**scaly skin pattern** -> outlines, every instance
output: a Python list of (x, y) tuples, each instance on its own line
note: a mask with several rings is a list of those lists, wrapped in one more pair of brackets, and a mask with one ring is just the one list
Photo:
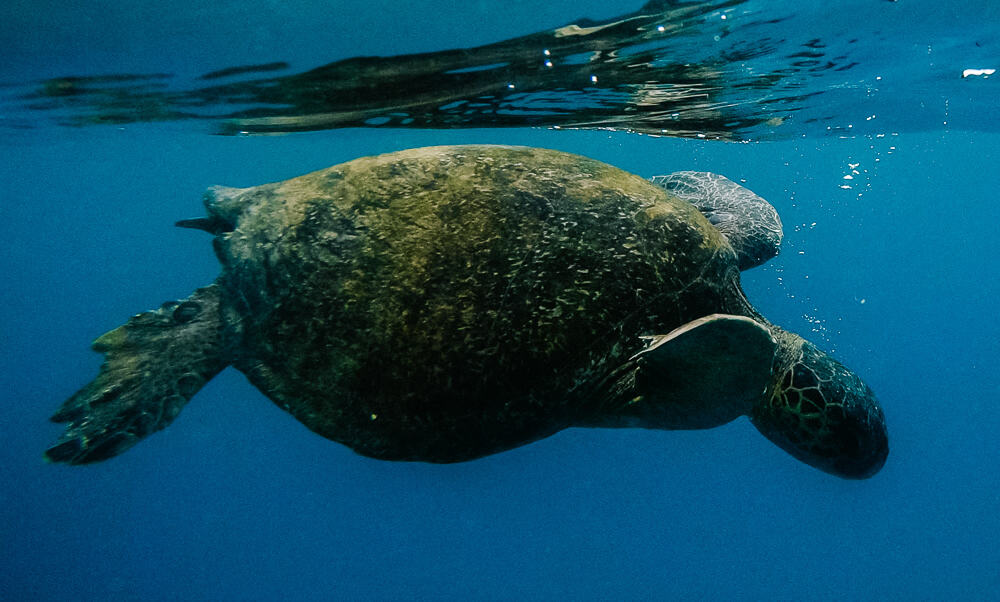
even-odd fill
[(729, 244), (694, 207), (639, 177), (583, 157), (542, 149), (490, 146), (424, 148), (360, 159), (283, 182), (243, 190), (219, 189), (207, 201), (212, 218), (233, 228), (218, 235), (215, 246), (224, 267), (219, 283), (224, 289), (222, 315), (237, 348), (234, 363), (259, 389), (315, 432), (376, 458), (444, 462), (466, 460), (536, 440), (591, 416), (600, 409), (589, 402), (595, 383), (644, 347), (640, 336), (662, 334), (690, 320), (715, 312), (750, 313), (738, 291), (736, 258)]
[(782, 225), (776, 210), (766, 201), (746, 188), (721, 175), (705, 172), (683, 171), (652, 178), (652, 182), (684, 200), (691, 202), (727, 239), (736, 252), (740, 269), (744, 270), (760, 265), (778, 254), (782, 237)]
[(822, 470), (847, 478), (868, 478), (881, 469), (888, 455), (888, 443), (884, 414), (872, 391), (857, 375), (801, 337), (771, 325), (771, 330), (779, 345), (772, 370), (773, 380), (760, 403), (755, 405), (750, 415), (751, 420), (761, 433), (795, 457)]
[(68, 422), (66, 429), (58, 441), (47, 450), (45, 455), (48, 460), (78, 464), (101, 461), (127, 450), (148, 435), (169, 425), (192, 396), (208, 381), (227, 365), (230, 354), (225, 346), (221, 324), (218, 318), (219, 288), (213, 285), (197, 290), (186, 300), (166, 302), (157, 309), (135, 315), (123, 325), (99, 337), (91, 346), (106, 357), (97, 377), (70, 397), (51, 418), (54, 422)]

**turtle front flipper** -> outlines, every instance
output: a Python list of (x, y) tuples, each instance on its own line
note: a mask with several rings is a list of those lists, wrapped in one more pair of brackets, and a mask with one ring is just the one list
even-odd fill
[(683, 200), (692, 204), (725, 236), (737, 255), (740, 270), (745, 270), (762, 264), (778, 254), (783, 234), (782, 225), (777, 212), (768, 202), (748, 189), (720, 175), (708, 172), (682, 171), (668, 175), (652, 177), (650, 181)]
[(46, 460), (78, 464), (101, 461), (125, 451), (144, 437), (167, 426), (192, 396), (228, 363), (222, 344), (218, 285), (211, 285), (197, 291), (185, 300), (164, 303), (160, 308), (136, 315), (125, 324), (103, 335), (93, 342), (92, 349), (105, 354), (105, 360), (97, 377), (67, 400), (51, 418), (55, 422), (68, 422), (65, 432), (45, 453)]
[(777, 344), (767, 328), (749, 317), (721, 314), (714, 314), (690, 322), (665, 335), (650, 337), (650, 345), (619, 368), (606, 380), (600, 394), (605, 400), (599, 418), (587, 426), (649, 428), (674, 430), (713, 428), (748, 414), (763, 394), (771, 378), (771, 369)]

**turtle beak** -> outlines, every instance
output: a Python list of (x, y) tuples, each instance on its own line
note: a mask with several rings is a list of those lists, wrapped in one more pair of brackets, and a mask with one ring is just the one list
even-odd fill
[(864, 479), (875, 475), (885, 463), (889, 449), (884, 414), (870, 388), (856, 375), (830, 356), (796, 335), (783, 332), (781, 347), (776, 357), (774, 382), (760, 403), (755, 406), (750, 420), (764, 435), (798, 459), (824, 471), (847, 479)]
[(844, 418), (831, 424), (831, 433), (829, 437), (839, 451), (829, 472), (845, 478), (858, 479), (870, 478), (880, 471), (887, 459), (889, 450), (887, 431), (884, 420), (884, 415), (870, 390), (865, 386), (867, 394), (863, 399), (847, 403)]

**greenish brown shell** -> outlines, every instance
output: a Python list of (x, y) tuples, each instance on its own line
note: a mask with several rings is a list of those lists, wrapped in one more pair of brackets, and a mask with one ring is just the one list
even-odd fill
[(595, 391), (604, 376), (644, 347), (642, 336), (662, 334), (694, 318), (717, 312), (744, 313), (733, 249), (694, 207), (639, 177), (591, 159), (551, 150), (494, 146), (427, 147), (356, 160), (279, 183), (247, 189), (217, 189), (207, 201), (214, 220), (225, 226), (215, 242), (222, 263), (223, 315), (236, 364), (263, 392), (313, 430), (373, 457), (448, 462), (488, 454), (549, 435), (595, 412)]

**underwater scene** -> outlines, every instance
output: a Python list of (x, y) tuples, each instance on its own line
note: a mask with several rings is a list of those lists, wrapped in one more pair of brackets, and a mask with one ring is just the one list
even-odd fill
[(0, 5), (0, 34), (7, 58), (0, 67), (0, 270), (4, 455), (0, 501), (0, 598), (7, 600), (650, 600), (989, 600), (1000, 587), (1000, 459), (1000, 331), (996, 192), (1000, 160), (1000, 6), (990, 0), (700, 1), (371, 1), (136, 2), (16, 0)]

